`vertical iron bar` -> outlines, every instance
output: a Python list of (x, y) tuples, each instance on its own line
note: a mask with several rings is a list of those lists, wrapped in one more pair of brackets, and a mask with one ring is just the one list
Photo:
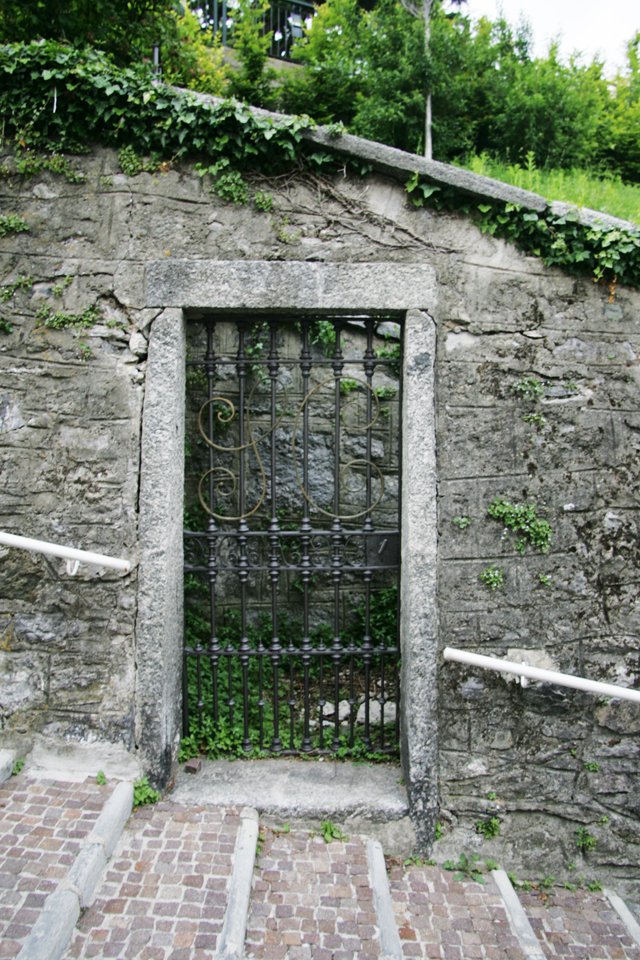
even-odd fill
[(272, 320), (269, 324), (270, 330), (270, 349), (268, 369), (271, 382), (271, 513), (269, 528), (270, 555), (269, 572), (271, 584), (272, 620), (272, 639), (269, 653), (273, 669), (274, 697), (273, 708), (274, 714), (271, 750), (276, 753), (281, 752), (282, 748), (279, 727), (279, 668), (282, 651), (278, 634), (278, 604), (277, 591), (280, 572), (279, 555), (279, 533), (280, 529), (277, 514), (276, 434), (275, 425), (277, 418), (276, 400), (277, 382), (279, 367), (276, 337), (277, 333), (277, 322)]
[[(373, 650), (370, 616), (372, 570), (367, 567), (364, 571), (365, 601), (365, 627), (363, 641), (363, 656), (365, 695), (365, 718), (363, 740), (368, 750), (372, 747), (370, 724), (371, 668)], [(366, 322), (367, 343), (363, 365), (368, 388), (366, 392), (366, 424), (371, 425), (373, 414), (372, 380), (375, 367), (375, 354), (373, 348), (373, 318), (368, 318)], [(372, 492), (371, 488), (372, 478), (371, 466), (372, 444), (372, 427), (366, 430), (366, 513), (363, 529), (365, 548), (365, 558), (372, 552), (367, 549), (367, 538), (374, 530), (371, 513)]]
[(334, 498), (332, 530), (332, 576), (334, 587), (334, 635), (331, 654), (333, 662), (334, 676), (334, 733), (331, 749), (336, 751), (340, 748), (339, 691), (339, 674), (342, 651), (340, 632), (340, 586), (342, 574), (342, 562), (341, 549), (343, 537), (340, 516), (340, 485), (341, 477), (340, 454), (340, 395), (341, 376), (344, 365), (341, 348), (340, 337), (342, 324), (340, 320), (334, 320), (335, 346), (332, 358), (332, 367), (335, 379), (334, 390)]
[[(211, 633), (208, 654), (212, 671), (214, 723), (218, 723), (219, 717), (218, 694), (218, 667), (221, 651), (217, 633), (215, 595), (218, 567), (216, 554), (217, 528), (214, 516), (210, 512), (207, 523), (207, 543), (208, 547), (207, 574), (209, 585), (209, 600)], [(214, 343), (215, 322), (208, 322), (206, 326), (207, 338), (207, 348), (205, 356), (205, 372), (207, 380), (207, 398), (210, 402), (213, 398), (216, 372), (216, 361)], [(209, 472), (209, 508), (213, 513), (215, 500), (215, 489), (214, 474)], [(208, 436), (212, 441), (214, 430), (214, 414), (213, 403), (208, 403)], [(213, 447), (209, 446), (208, 450), (209, 470), (213, 470), (215, 463)]]
[[(309, 505), (307, 499), (302, 497), (303, 514), (300, 528), (301, 558), (301, 576), (303, 588), (303, 623), (302, 656), (304, 683), (304, 730), (301, 750), (306, 753), (313, 748), (310, 734), (310, 701), (309, 676), (311, 657), (311, 644), (309, 634), (309, 591), (311, 575), (310, 546), (312, 528), (309, 517)], [(312, 364), (309, 340), (310, 321), (304, 319), (301, 323), (302, 335), (301, 363), (302, 387), (303, 403), (309, 395), (309, 381)], [(309, 404), (305, 401), (303, 411), (303, 489), (308, 490), (309, 475), (308, 462), (309, 430)], [(323, 705), (321, 684), (320, 723), (321, 732), (323, 728), (322, 709)]]
[(227, 0), (223, 0), (222, 5), (222, 46), (225, 46), (227, 42)]
[(239, 388), (239, 456), (238, 475), (239, 479), (238, 502), (238, 524), (239, 570), (241, 613), (241, 635), (239, 652), (242, 674), (242, 687), (244, 734), (241, 746), (246, 753), (251, 751), (252, 745), (249, 733), (249, 703), (248, 670), (250, 646), (247, 635), (247, 587), (248, 579), (247, 538), (248, 526), (245, 517), (245, 455), (244, 451), (245, 439), (244, 421), (245, 415), (245, 397), (247, 366), (245, 349), (246, 321), (240, 320), (237, 324), (239, 339), (237, 361)]

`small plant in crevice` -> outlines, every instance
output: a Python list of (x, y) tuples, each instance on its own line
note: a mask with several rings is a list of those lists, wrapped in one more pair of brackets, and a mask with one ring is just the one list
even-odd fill
[(489, 566), (486, 570), (479, 574), (479, 579), (483, 581), (487, 587), (493, 591), (503, 586), (503, 573), (500, 568)]
[(500, 822), (498, 818), (494, 816), (477, 822), (476, 825), (476, 831), (481, 834), (487, 839), (491, 839), (499, 835), (500, 831)]
[(321, 821), (321, 831), (324, 839), (327, 844), (331, 843), (333, 841), (339, 841), (344, 842), (349, 838), (331, 821)]
[(0, 303), (6, 303), (15, 296), (16, 292), (29, 290), (32, 286), (34, 282), (34, 278), (30, 276), (19, 276), (18, 280), (1, 286), (0, 289)]
[(11, 776), (17, 776), (23, 768), (25, 762), (24, 758), (18, 758), (15, 762), (13, 766)]
[(134, 783), (134, 807), (138, 807), (144, 805), (157, 802), (160, 798), (159, 792), (153, 789), (148, 782), (148, 777), (146, 775)]
[(595, 879), (587, 884), (587, 888), (589, 892), (597, 892), (603, 890), (602, 884), (596, 879)]
[(539, 579), (540, 583), (546, 586), (550, 585), (551, 581), (551, 576), (543, 573), (539, 573)]
[(76, 356), (80, 361), (87, 362), (96, 358), (88, 344), (81, 341), (78, 345), (78, 350)]
[(474, 881), (485, 886), (485, 882), (479, 869), (476, 865), (479, 858), (479, 854), (473, 854), (468, 857), (463, 851), (460, 855), (458, 864), (454, 861), (445, 861), (443, 865), (444, 869), (452, 871), (456, 871), (453, 876), (454, 881)]
[(521, 417), (522, 420), (527, 423), (535, 426), (538, 433), (546, 426), (547, 422), (543, 415), (539, 412), (534, 414), (527, 414)]
[(392, 385), (385, 385), (372, 388), (374, 395), (379, 399), (392, 399), (398, 394), (398, 388)]
[(25, 220), (17, 214), (0, 215), (0, 238), (4, 237), (11, 233), (18, 233), (28, 231), (29, 227)]
[(548, 876), (543, 880), (539, 883), (540, 889), (549, 890), (554, 888), (555, 880), (554, 876)]
[(483, 862), (485, 862), (485, 866), (488, 871), (492, 871), (499, 868), (499, 864), (492, 859), (488, 859)]
[(388, 360), (392, 361), (388, 365), (388, 369), (396, 376), (400, 375), (401, 346), (399, 342), (385, 338), (385, 345), (381, 347), (376, 348), (376, 357), (379, 359)]
[(435, 828), (435, 841), (441, 840), (444, 834), (444, 831), (440, 822), (437, 822)]
[(96, 783), (99, 785), (106, 785), (107, 779), (103, 771), (99, 770), (96, 776)]
[(8, 335), (12, 333), (14, 328), (12, 324), (7, 321), (0, 319), (0, 332)]
[(581, 851), (585, 853), (593, 849), (597, 843), (597, 839), (591, 835), (586, 827), (582, 826), (576, 829), (576, 844)]
[(551, 536), (551, 527), (547, 521), (538, 517), (536, 505), (527, 503), (514, 505), (502, 497), (497, 497), (488, 508), (489, 516), (501, 522), (505, 528), (505, 535), (511, 529), (518, 537), (515, 542), (515, 549), (524, 554), (528, 544), (543, 553), (547, 553), (552, 543)]
[(73, 328), (80, 329), (90, 327), (102, 321), (103, 315), (99, 303), (89, 306), (80, 314), (66, 313), (62, 311), (54, 311), (49, 305), (42, 305), (36, 313), (36, 321), (51, 329), (58, 329)]
[(525, 377), (513, 384), (512, 391), (525, 400), (536, 401), (544, 395), (544, 385), (542, 381), (532, 377)]
[(584, 766), (587, 771), (592, 772), (599, 772), (599, 764), (594, 761), (584, 761)]
[(464, 516), (457, 516), (453, 518), (453, 524), (459, 527), (459, 529), (464, 529), (471, 524), (471, 518)]
[(273, 208), (273, 199), (272, 195), (262, 191), (257, 191), (253, 198), (256, 209), (260, 211), (270, 213)]
[(52, 290), (53, 295), (58, 298), (62, 296), (65, 289), (70, 286), (73, 281), (73, 275), (67, 275), (62, 282), (57, 283), (53, 285)]

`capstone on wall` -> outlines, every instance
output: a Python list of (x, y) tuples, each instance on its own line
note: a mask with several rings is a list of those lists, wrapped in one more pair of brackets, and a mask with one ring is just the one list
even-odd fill
[[(1, 317), (14, 331), (0, 334), (0, 506), (4, 530), (136, 558), (141, 424), (148, 333), (161, 307), (146, 307), (145, 266), (149, 261), (180, 259), (226, 261), (429, 263), (437, 278), (435, 392), (438, 486), (438, 642), (628, 685), (640, 683), (638, 572), (640, 294), (564, 275), (479, 232), (465, 217), (410, 208), (401, 185), (380, 176), (339, 176), (329, 183), (304, 174), (280, 184), (258, 184), (275, 198), (271, 214), (223, 203), (188, 166), (155, 175), (123, 176), (113, 152), (97, 150), (72, 162), (88, 175), (81, 185), (45, 172), (28, 181), (17, 176), (0, 181), (2, 212), (23, 215), (30, 232), (0, 239), (0, 279), (3, 286), (29, 274), (34, 283), (0, 305)], [(640, 711), (633, 705), (537, 684), (524, 688), (502, 676), (438, 662), (439, 816), (442, 852), (473, 848), (534, 873), (543, 864), (559, 877), (572, 861), (586, 874), (609, 869), (621, 880), (638, 877), (640, 841)], [(4, 740), (26, 748), (35, 736), (118, 741), (135, 752), (144, 712), (136, 711), (137, 573), (121, 576), (91, 568), (70, 580), (60, 562), (5, 549), (0, 566), (0, 705)], [(515, 503), (532, 502), (552, 527), (550, 553), (515, 550), (515, 538), (486, 512), (498, 495)], [(76, 313), (98, 301), (105, 320), (88, 330), (50, 330), (35, 319), (41, 305)], [(543, 382), (544, 394), (534, 403), (516, 387), (526, 377)], [(494, 815), (500, 822), (500, 836), (484, 841), (475, 824)], [(491, 591), (478, 576), (490, 566), (502, 569), (503, 587)], [(576, 844), (576, 828), (585, 825), (598, 844), (584, 856)]]

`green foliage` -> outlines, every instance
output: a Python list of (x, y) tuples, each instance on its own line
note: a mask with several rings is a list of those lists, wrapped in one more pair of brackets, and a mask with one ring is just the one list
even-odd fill
[(539, 574), (539, 582), (546, 586), (550, 585), (551, 581), (551, 576), (543, 573)]
[(23, 218), (16, 214), (0, 215), (0, 238), (4, 237), (11, 233), (18, 233), (28, 231), (29, 227)]
[(223, 96), (231, 71), (225, 63), (220, 37), (215, 35), (212, 28), (202, 28), (198, 17), (186, 6), (183, 13), (171, 11), (170, 15), (173, 29), (165, 31), (162, 47), (162, 59), (163, 79), (170, 84), (217, 96)]
[(63, 295), (64, 289), (71, 285), (73, 278), (71, 275), (67, 275), (62, 283), (58, 283), (53, 285), (52, 290), (53, 295), (59, 298)]
[(603, 888), (601, 883), (597, 880), (594, 880), (587, 884), (587, 889), (591, 892), (597, 892), (602, 891)]
[(546, 425), (547, 421), (540, 412), (534, 413), (524, 415), (521, 419), (525, 422), (536, 426), (536, 431), (539, 433)]
[(340, 382), (340, 387), (339, 387), (341, 395), (347, 396), (353, 391), (358, 389), (360, 385), (358, 381), (354, 379), (341, 379)]
[(89, 43), (106, 51), (120, 63), (149, 56), (153, 42), (172, 28), (169, 12), (173, 4), (167, 0), (92, 0), (91, 4), (80, 0), (57, 0), (53, 2), (23, 2), (19, 0), (3, 0), (0, 10), (0, 43), (27, 42), (36, 38), (67, 42), (79, 47)]
[(544, 395), (544, 385), (540, 380), (530, 377), (525, 377), (515, 383), (512, 388), (514, 393), (527, 400), (536, 401)]
[(476, 864), (479, 859), (479, 854), (474, 854), (469, 857), (464, 853), (461, 853), (457, 864), (453, 861), (444, 861), (443, 868), (452, 871), (457, 871), (453, 876), (454, 881), (474, 881), (484, 885), (485, 882)]
[(148, 778), (149, 777), (145, 776), (134, 783), (134, 801), (133, 799), (134, 808), (151, 803), (156, 803), (160, 798), (160, 794), (149, 785)]
[(376, 348), (376, 358), (394, 361), (388, 364), (388, 369), (398, 377), (400, 374), (400, 368), (401, 346), (399, 342), (385, 337), (385, 346)]
[(546, 890), (553, 889), (555, 881), (555, 878), (552, 876), (548, 876), (540, 882), (540, 887)]
[(592, 772), (599, 772), (599, 764), (594, 761), (584, 761), (584, 766), (587, 771)]
[(437, 822), (435, 828), (435, 840), (437, 841), (441, 839), (443, 837), (444, 833), (443, 829), (440, 823), (441, 822)]
[(333, 841), (346, 841), (348, 838), (341, 830), (330, 821), (321, 821), (321, 831), (324, 839), (327, 844), (331, 843)]
[(461, 529), (464, 529), (471, 524), (471, 519), (465, 516), (455, 516), (452, 522)]
[(96, 776), (96, 783), (101, 786), (107, 784), (107, 779), (103, 771), (99, 770)]
[(579, 849), (584, 853), (585, 853), (593, 849), (597, 843), (597, 839), (591, 835), (586, 827), (582, 826), (576, 829), (576, 843)]
[(492, 791), (487, 794), (487, 799), (491, 801), (495, 801), (497, 797), (496, 792)]
[(491, 871), (497, 869), (498, 869), (499, 866), (497, 862), (491, 859), (487, 859), (486, 861), (485, 859), (485, 866), (487, 870)]
[(548, 522), (538, 517), (536, 505), (530, 504), (514, 505), (498, 496), (488, 509), (489, 516), (501, 522), (503, 526), (515, 532), (520, 537), (515, 542), (515, 549), (524, 554), (528, 543), (541, 552), (547, 553), (552, 542), (551, 537), (551, 528)]
[(479, 578), (484, 582), (489, 589), (494, 590), (503, 587), (503, 574), (500, 568), (489, 566), (486, 570), (479, 574)]
[(373, 388), (373, 392), (378, 399), (392, 399), (396, 396), (398, 392), (398, 388), (394, 386), (389, 384), (390, 385), (381, 386)]
[(132, 146), (128, 145), (120, 149), (118, 159), (120, 168), (125, 175), (129, 177), (133, 177), (144, 171), (144, 159), (137, 154)]
[(64, 175), (68, 182), (76, 184), (86, 181), (86, 174), (73, 168), (70, 164), (68, 159), (60, 154), (55, 152), (50, 155), (34, 153), (28, 150), (16, 155), (16, 166), (15, 171), (5, 165), (1, 171), (3, 177), (7, 179), (13, 175), (21, 175), (28, 179), (40, 174), (43, 170)]
[[(188, 655), (186, 664), (188, 705), (191, 733), (181, 741), (180, 762), (202, 753), (213, 759), (226, 755), (241, 757), (261, 756), (263, 746), (260, 742), (260, 709), (255, 695), (249, 697), (249, 735), (254, 749), (248, 752), (243, 749), (242, 708), (235, 707), (232, 722), (227, 713), (214, 722), (214, 681), (210, 658), (205, 653), (210, 641), (209, 617), (200, 612), (199, 601), (208, 592), (197, 576), (185, 577), (185, 614), (187, 647), (204, 651), (200, 658)], [(397, 644), (397, 586), (383, 590), (372, 591), (370, 603), (370, 631), (376, 642), (388, 646)], [(226, 664), (217, 673), (218, 704), (227, 704), (231, 698), (237, 706), (243, 704), (243, 685), (242, 668), (238, 657), (231, 657), (230, 671)], [(357, 736), (352, 746), (344, 736), (333, 755), (337, 760), (348, 759), (356, 761), (379, 762), (388, 760), (388, 754), (369, 749)], [(237, 648), (242, 634), (239, 611), (230, 611), (217, 625), (217, 637), (222, 648)], [(299, 650), (302, 636), (301, 621), (283, 614), (278, 619), (278, 635), (283, 649)], [(342, 635), (344, 644), (360, 648), (364, 638), (365, 608), (363, 604), (353, 608)], [(262, 645), (267, 650), (273, 633), (271, 619), (266, 614), (247, 626), (247, 636), (253, 649)], [(273, 672), (264, 668), (262, 679), (263, 700), (262, 715), (265, 731), (273, 724)], [(280, 664), (280, 721), (283, 728), (289, 719), (287, 676), (290, 668), (290, 655), (283, 654)], [(260, 681), (260, 665), (254, 656), (249, 662), (247, 674), (249, 689), (257, 693)], [(330, 644), (332, 629), (325, 624), (311, 632), (311, 644)], [(185, 529), (202, 529), (201, 518), (197, 511), (185, 511)], [(318, 681), (319, 662), (316, 658), (309, 669), (311, 682)], [(296, 652), (292, 658), (295, 671), (302, 665)], [(302, 723), (295, 730), (296, 743), (302, 738)], [(314, 746), (321, 746), (317, 733)], [(202, 701), (202, 722), (198, 702)], [(380, 658), (373, 654), (372, 665)]]
[(421, 19), (413, 17), (395, 0), (378, 0), (373, 10), (366, 11), (353, 0), (329, 0), (318, 7), (310, 27), (293, 52), (305, 69), (284, 74), (279, 91), (280, 108), (288, 112), (310, 114), (317, 122), (328, 124), (335, 137), (342, 129), (410, 151), (419, 151), (424, 125), (425, 83), (427, 64), (424, 42), (424, 25)]
[(8, 335), (12, 333), (14, 328), (9, 322), (4, 320), (0, 319), (0, 332)]
[(5, 303), (12, 299), (18, 291), (28, 291), (32, 286), (35, 280), (30, 276), (19, 276), (18, 280), (11, 283), (5, 284), (0, 287), (0, 303)]
[[(411, 200), (418, 205), (428, 204), (438, 209), (459, 210), (473, 215), (481, 231), (510, 241), (524, 251), (539, 257), (548, 265), (560, 266), (569, 273), (590, 276), (597, 280), (614, 281), (633, 286), (640, 283), (640, 228), (620, 229), (601, 224), (593, 226), (582, 223), (578, 209), (572, 209), (564, 216), (556, 215), (550, 210), (540, 213), (528, 210), (517, 204), (502, 202), (477, 202), (464, 199), (449, 188), (442, 188), (423, 183), (417, 178), (407, 184), (407, 190), (425, 186), (425, 197), (416, 194)], [(536, 400), (536, 396), (524, 396)]]
[(77, 358), (85, 362), (95, 359), (95, 357), (90, 347), (84, 342), (80, 342), (78, 345)]
[(49, 328), (56, 329), (72, 328), (79, 329), (90, 327), (102, 321), (103, 315), (100, 307), (97, 303), (88, 307), (80, 314), (76, 314), (66, 313), (62, 311), (53, 311), (51, 307), (47, 305), (42, 305), (36, 313), (36, 320), (40, 323)]
[(618, 175), (604, 171), (597, 173), (587, 168), (573, 168), (566, 170), (561, 168), (543, 169), (536, 167), (532, 153), (527, 157), (524, 167), (519, 164), (506, 164), (491, 158), (486, 152), (478, 156), (471, 156), (461, 161), (462, 166), (478, 174), (490, 177), (539, 194), (550, 200), (557, 200), (599, 211), (638, 223), (640, 219), (640, 186), (624, 183)]
[[(200, 153), (214, 161), (227, 157), (233, 169), (258, 168), (267, 175), (287, 168), (304, 153), (300, 131), (311, 124), (308, 118), (286, 117), (277, 121), (252, 115), (244, 105), (234, 101), (217, 103), (201, 102), (188, 93), (178, 92), (164, 85), (155, 85), (150, 71), (146, 65), (118, 68), (100, 52), (87, 48), (79, 50), (50, 41), (0, 47), (0, 111), (4, 118), (6, 137), (23, 141), (30, 149), (71, 151), (92, 140), (115, 148), (130, 146), (137, 155), (177, 159)], [(55, 95), (56, 111), (51, 110)]]
[(499, 835), (500, 831), (500, 822), (498, 818), (494, 816), (477, 822), (476, 827), (477, 832), (482, 833), (486, 840), (493, 838)]
[(17, 776), (20, 772), (24, 766), (25, 760), (22, 758), (18, 758), (15, 762), (13, 766), (11, 776)]
[(257, 191), (254, 195), (254, 203), (257, 209), (264, 212), (271, 212), (273, 208), (273, 199), (272, 195), (261, 191)]
[(232, 96), (258, 107), (270, 107), (275, 105), (273, 83), (277, 76), (275, 69), (266, 67), (273, 32), (264, 32), (264, 16), (269, 7), (269, 0), (237, 0), (237, 5), (233, 8), (234, 18), (231, 41), (241, 65), (240, 71), (234, 71), (229, 82), (229, 91)]

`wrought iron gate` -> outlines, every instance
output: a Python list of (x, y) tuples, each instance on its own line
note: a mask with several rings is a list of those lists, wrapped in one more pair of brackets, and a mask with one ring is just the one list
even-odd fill
[(185, 608), (184, 727), (223, 747), (280, 753), (397, 751), (399, 740), (398, 626), (400, 410), (400, 342), (377, 335), (380, 317), (298, 320), (208, 320), (190, 324), (187, 385), (187, 432), (185, 494)]

